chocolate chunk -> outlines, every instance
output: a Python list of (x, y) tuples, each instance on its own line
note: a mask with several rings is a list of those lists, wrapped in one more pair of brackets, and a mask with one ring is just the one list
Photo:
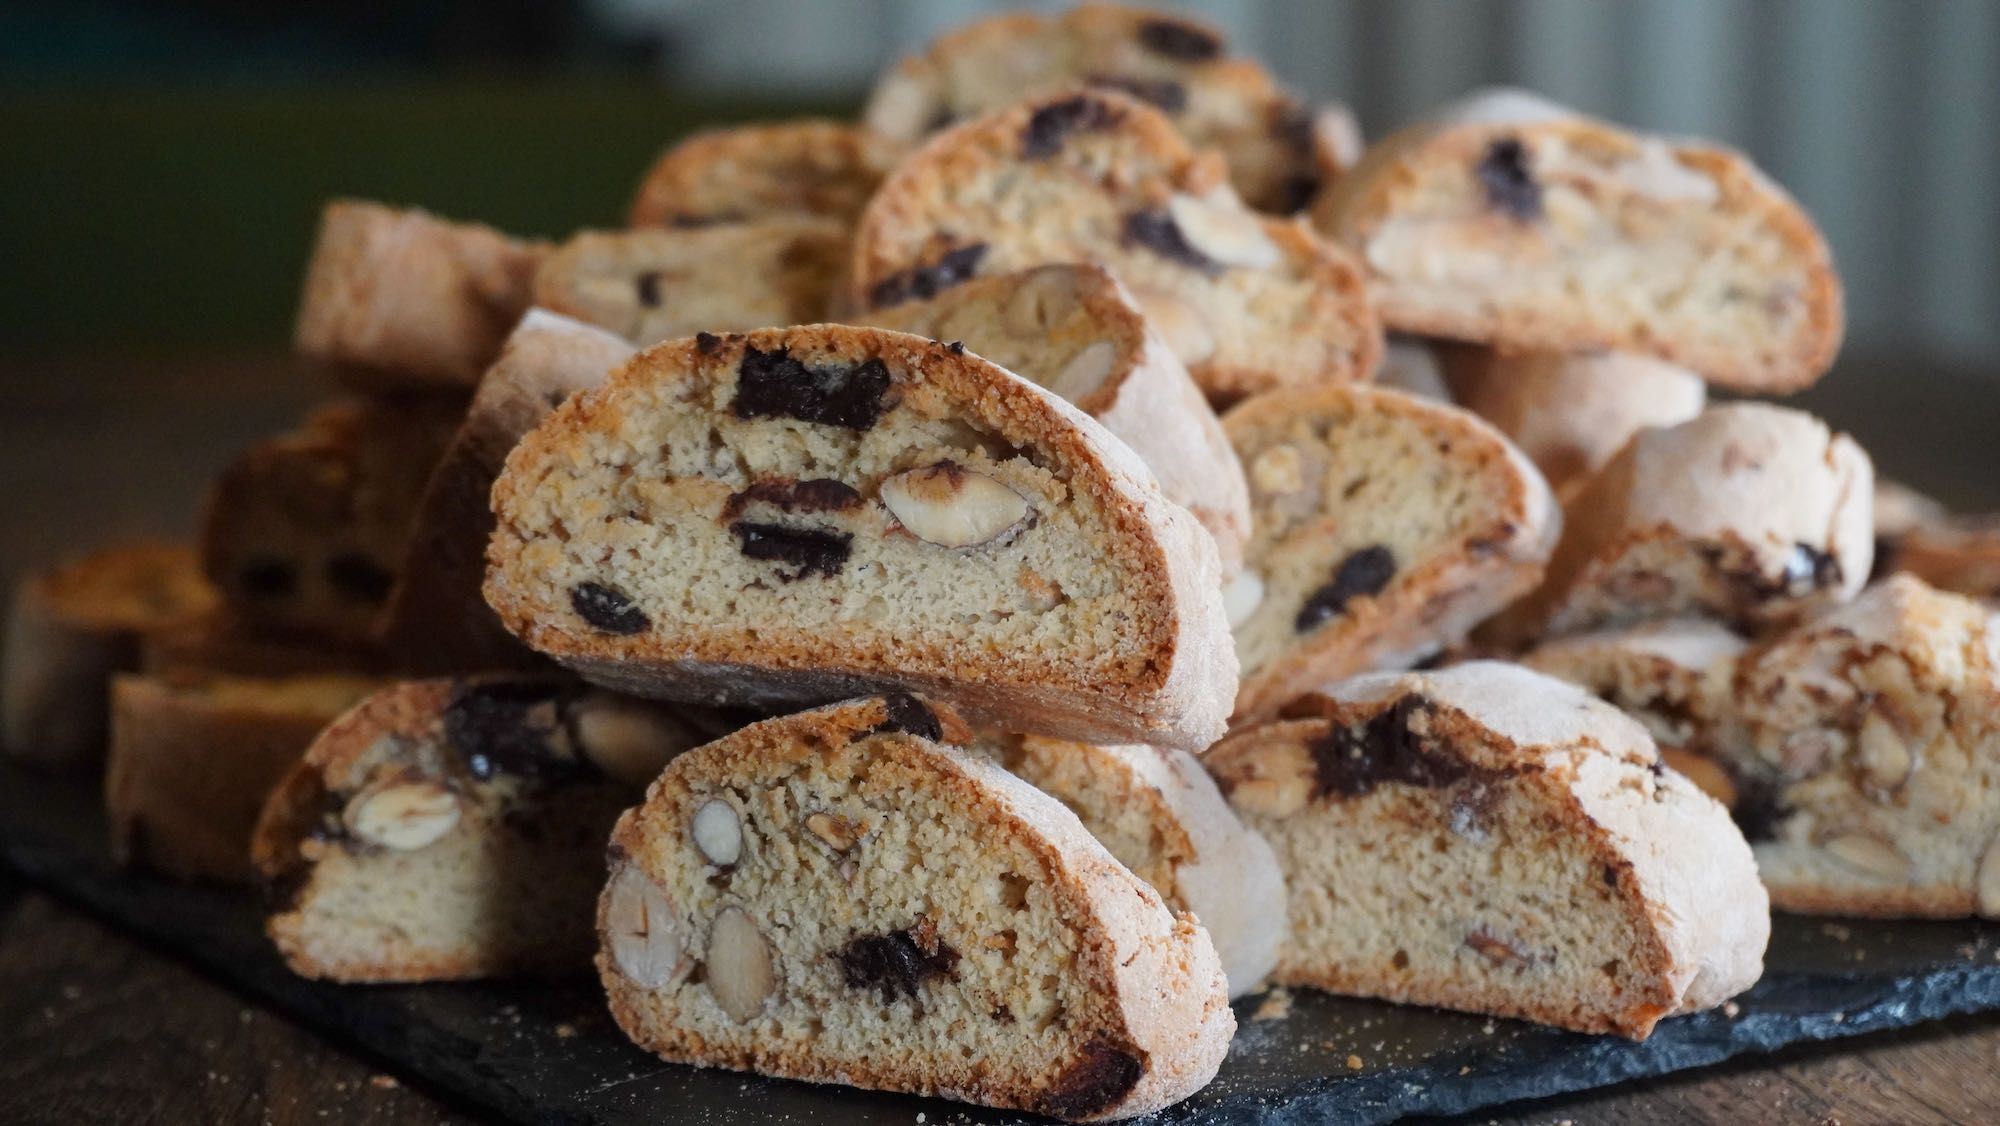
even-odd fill
[(721, 518), (726, 521), (733, 520), (752, 504), (769, 504), (789, 513), (811, 513), (848, 510), (861, 505), (860, 493), (844, 483), (833, 479), (819, 478), (800, 481), (786, 479), (762, 481), (730, 496), (723, 507)]
[(1123, 226), (1123, 240), (1126, 244), (1143, 246), (1178, 264), (1212, 275), (1221, 272), (1221, 266), (1190, 243), (1167, 210), (1136, 212), (1126, 217)]
[(629, 596), (614, 588), (591, 582), (583, 582), (571, 590), (571, 604), (578, 616), (594, 627), (604, 632), (621, 635), (637, 634), (650, 628), (650, 619), (635, 606)]
[(1139, 42), (1153, 53), (1177, 60), (1195, 62), (1211, 60), (1221, 55), (1223, 48), (1222, 41), (1211, 32), (1192, 24), (1171, 20), (1160, 19), (1144, 21), (1138, 28), (1137, 35)]
[(1081, 94), (1043, 105), (1032, 114), (1022, 133), (1022, 158), (1029, 160), (1046, 159), (1059, 153), (1067, 137), (1073, 133), (1105, 130), (1117, 124), (1121, 116), (1111, 104), (1087, 94)]
[(1301, 173), (1285, 179), (1274, 189), (1270, 209), (1274, 213), (1284, 215), (1292, 214), (1306, 209), (1318, 194), (1323, 182), (1318, 175)]
[(920, 914), (913, 926), (886, 934), (860, 935), (832, 954), (842, 969), (845, 985), (855, 989), (879, 989), (883, 1004), (893, 1003), (900, 996), (914, 1000), (920, 987), (933, 978), (955, 979), (955, 968), (961, 955), (937, 937), (935, 923)]
[(1837, 557), (1801, 542), (1796, 544), (1787, 559), (1784, 580), (1784, 593), (1802, 596), (1816, 590), (1836, 586), (1842, 581), (1842, 569)]
[(877, 308), (916, 299), (928, 299), (974, 276), (988, 248), (986, 243), (975, 243), (945, 252), (934, 264), (918, 266), (890, 275), (870, 289), (870, 302)]
[(1083, 1045), (1080, 1058), (1059, 1076), (1036, 1109), (1042, 1113), (1062, 1119), (1078, 1119), (1094, 1116), (1126, 1097), (1144, 1075), (1145, 1059), (1138, 1049), (1117, 1043), (1100, 1036)]
[(561, 683), (526, 680), (505, 680), (457, 686), (441, 717), (446, 742), (461, 755), (470, 774), (482, 780), (501, 774), (544, 780), (566, 779), (590, 771), (590, 762), (577, 753), (577, 742), (570, 726), (569, 705), (575, 690)]
[(934, 712), (915, 696), (905, 693), (892, 693), (882, 697), (887, 714), (885, 720), (872, 729), (870, 733), (891, 732), (907, 733), (936, 742), (943, 742), (942, 726)]
[(814, 527), (794, 527), (764, 522), (738, 521), (729, 526), (729, 531), (739, 539), (739, 551), (750, 559), (790, 563), (799, 569), (791, 573), (780, 572), (780, 578), (789, 583), (816, 573), (829, 578), (839, 575), (850, 555), (852, 537), (849, 533)]
[(1178, 114), (1186, 110), (1188, 98), (1186, 87), (1182, 83), (1169, 79), (1147, 79), (1138, 77), (1100, 74), (1087, 76), (1084, 81), (1091, 86), (1116, 90), (1148, 103), (1168, 114)]
[(346, 597), (370, 603), (380, 603), (386, 599), (394, 583), (394, 573), (359, 552), (343, 552), (330, 557), (325, 564), (325, 577), (334, 590)]
[(1747, 776), (1735, 778), (1739, 797), (1730, 814), (1747, 842), (1754, 844), (1776, 840), (1778, 826), (1794, 812), (1783, 797), (1780, 785), (1773, 779)]
[(1522, 143), (1516, 138), (1502, 138), (1491, 143), (1474, 170), (1490, 207), (1520, 220), (1531, 221), (1540, 218), (1543, 213), (1541, 191), (1528, 166), (1528, 154)]
[(705, 355), (712, 355), (721, 347), (722, 339), (716, 335), (706, 332), (697, 332), (694, 337), (695, 346), (699, 352)]
[(660, 304), (660, 284), (662, 277), (661, 271), (648, 271), (639, 275), (634, 281), (638, 300), (645, 308), (657, 308)]
[(1297, 614), (1294, 628), (1302, 634), (1343, 613), (1347, 603), (1356, 596), (1372, 596), (1381, 592), (1397, 572), (1393, 554), (1381, 544), (1354, 551), (1336, 567), (1332, 580), (1311, 594)]
[(884, 400), (893, 382), (883, 360), (875, 357), (857, 365), (809, 366), (793, 357), (785, 346), (770, 352), (746, 347), (731, 408), (735, 416), (744, 419), (782, 417), (864, 431), (874, 426), (886, 408)]
[(1338, 727), (1307, 745), (1315, 766), (1314, 798), (1329, 796), (1359, 797), (1388, 782), (1431, 788), (1449, 786), (1472, 773), (1471, 767), (1434, 749), (1423, 732), (1413, 729), (1413, 722), (1429, 719), (1433, 706), (1427, 698), (1410, 693), (1356, 728)]
[(967, 349), (963, 341), (957, 341), (955, 340), (946, 345), (947, 349), (954, 355), (964, 355)]
[(260, 878), (258, 890), (266, 913), (273, 915), (287, 913), (297, 908), (316, 865), (299, 857), (295, 857), (276, 872)]
[(253, 559), (238, 569), (237, 578), (239, 588), (248, 595), (259, 598), (288, 598), (295, 594), (298, 586), (297, 567), (289, 561), (273, 559)]

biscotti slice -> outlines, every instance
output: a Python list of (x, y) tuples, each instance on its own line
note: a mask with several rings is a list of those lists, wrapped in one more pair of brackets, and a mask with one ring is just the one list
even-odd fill
[(1205, 932), (1114, 859), (1061, 804), (976, 753), (940, 741), (960, 726), (908, 695), (858, 700), (753, 725), (676, 759), (612, 834), (610, 878), (599, 906), (600, 970), (614, 1019), (638, 1045), (669, 1060), (950, 1098), (1082, 1121), (1131, 1117), (1181, 1101), (1214, 1076), (1234, 1030), (1222, 969)]
[(1796, 630), (1746, 653), (1738, 663), (1734, 689), (1739, 735), (1730, 745), (1748, 788), (1739, 816), (1753, 842), (1762, 876), (1776, 906), (1799, 913), (1886, 916), (2000, 916), (2000, 661), (2000, 631), (1990, 610), (1974, 600), (1934, 590), (1910, 575), (1896, 575)]
[(592, 907), (604, 881), (604, 844), (618, 815), (641, 800), (645, 788), (671, 758), (720, 732), (659, 706), (547, 678), (486, 677), (402, 682), (375, 693), (322, 731), (264, 804), (251, 852), (271, 900), (267, 930), (294, 973), (347, 982), (458, 980), (520, 973), (587, 974), (595, 944)]
[(365, 642), (393, 586), (420, 495), (462, 416), (465, 402), (455, 396), (334, 402), (312, 410), (300, 428), (253, 445), (227, 466), (210, 489), (200, 539), (203, 566), (235, 615), (257, 627), (304, 634), (340, 642)]
[(1984, 600), (1990, 605), (2000, 600), (2000, 515), (1954, 515), (1910, 527), (1894, 542), (1893, 569), (1911, 574), (1940, 589)]
[(339, 675), (270, 679), (169, 674), (160, 676), (121, 675), (113, 682), (105, 796), (114, 859), (184, 879), (243, 884), (253, 879), (249, 841), (265, 799), (323, 727), (381, 684), (377, 679)]
[(697, 132), (668, 148), (648, 171), (631, 206), (629, 224), (634, 227), (686, 227), (780, 216), (819, 216), (852, 223), (894, 160), (897, 146), (862, 126), (821, 118), (740, 125)]
[(304, 357), (333, 366), (342, 376), (369, 389), (453, 387), (470, 390), (496, 354), (506, 334), (529, 305), (532, 277), (547, 244), (517, 240), (482, 225), (447, 221), (424, 212), (357, 200), (334, 200), (323, 210), (317, 242), (307, 269), (295, 337), (296, 348)]
[(1809, 414), (1763, 403), (1721, 404), (1676, 427), (1641, 430), (1602, 470), (1565, 498), (1565, 528), (1543, 584), (1495, 627), (1508, 638), (1563, 633), (1650, 619), (1690, 615), (1710, 616), (1747, 631), (1790, 623), (1820, 608), (1852, 598), (1868, 577), (1872, 553), (1872, 464), (1862, 448)]
[(1219, 402), (1278, 386), (1310, 386), (1366, 379), (1380, 358), (1381, 336), (1355, 261), (1296, 222), (1267, 219), (1247, 209), (1230, 188), (1212, 155), (1197, 155), (1158, 111), (1122, 94), (1094, 89), (1012, 106), (938, 134), (887, 177), (860, 220), (851, 279), (859, 307), (876, 307), (934, 295), (969, 278), (1053, 263), (1093, 262), (1107, 268), (1126, 285), (1208, 395)]
[(1475, 625), (1536, 584), (1560, 528), (1559, 512), (1540, 473), (1492, 427), (1456, 407), (1366, 385), (1268, 393), (1236, 406), (1223, 422), (1250, 479), (1254, 531), (1243, 572), (1225, 595), (1243, 678), (1235, 705), (1238, 720), (1269, 717), (1292, 698), (1362, 671), (1410, 664), (1463, 639)]
[(643, 346), (701, 331), (722, 332), (817, 322), (825, 319), (849, 250), (849, 230), (843, 221), (813, 216), (773, 216), (755, 220), (690, 227), (579, 233), (551, 254), (535, 275), (535, 304), (599, 326)]
[(669, 342), (639, 355), (602, 388), (574, 396), (516, 448), (493, 491), (497, 527), (489, 552), (485, 597), (516, 636), (594, 681), (635, 694), (774, 711), (889, 687), (929, 691), (991, 727), (1103, 742), (1138, 741), (1195, 749), (1220, 736), (1235, 681), (1213, 540), (1187, 512), (1165, 500), (1136, 456), (1073, 406), (963, 349), (887, 330), (821, 325)]
[(1725, 810), (1681, 775), (1662, 769), (1651, 740), (1635, 721), (1573, 686), (1509, 663), (1478, 661), (1426, 674), (1371, 674), (1344, 683), (1316, 702), (1316, 714), (1239, 731), (1204, 758), (1235, 808), (1275, 846), (1289, 884), (1292, 935), (1281, 956), (1276, 980), (1343, 993), (1467, 1010), (1643, 1039), (1661, 1017), (1717, 1006), (1757, 981), (1769, 932), (1769, 908), (1750, 851)]
[(1459, 339), (1512, 351), (1574, 352), (1612, 349), (1646, 354), (1688, 368), (1723, 386), (1766, 393), (1795, 391), (1815, 382), (1831, 363), (1844, 330), (1841, 290), (1826, 242), (1804, 211), (1739, 153), (1628, 132), (1516, 90), (1485, 91), (1377, 144), (1319, 200), (1314, 213), (1319, 228), (1364, 258), (1381, 316), (1391, 329)]
[(634, 348), (616, 335), (560, 315), (535, 308), (523, 317), (485, 378), (421, 495), (395, 585), (375, 627), (375, 637), (405, 671), (418, 675), (522, 668), (539, 662), (497, 619), (482, 596), (486, 548), (494, 526), (489, 497), (493, 483), (512, 448), (556, 406), (578, 391), (601, 385), (612, 370), (634, 355)]
[(1541, 470), (1558, 494), (1603, 466), (1642, 428), (1674, 426), (1699, 416), (1706, 403), (1706, 384), (1693, 372), (1646, 356), (1624, 352), (1503, 354), (1477, 345), (1441, 348), (1453, 399), (1505, 432)]
[(1188, 752), (1137, 745), (1093, 745), (1036, 736), (982, 736), (974, 747), (990, 752), (1012, 773), (1063, 803), (1113, 856), (1157, 891), (1170, 909), (1192, 913), (1211, 936), (1234, 998), (1255, 991), (1273, 969), (1287, 928), (1283, 877), (1270, 846), (1236, 816), (1199, 760)]
[(110, 679), (114, 673), (136, 669), (144, 637), (177, 628), (214, 610), (219, 596), (202, 575), (194, 552), (186, 546), (140, 541), (104, 548), (27, 575), (16, 583), (7, 623), (4, 650), (0, 652), (0, 743), (14, 760), (60, 769), (97, 763), (104, 745)]
[(882, 135), (908, 143), (956, 122), (1081, 85), (1119, 90), (1156, 106), (1197, 147), (1221, 151), (1240, 194), (1258, 209), (1286, 214), (1304, 209), (1324, 184), (1359, 157), (1359, 130), (1343, 107), (1315, 111), (1281, 88), (1255, 60), (1229, 55), (1221, 32), (1209, 25), (1168, 12), (1111, 4), (1083, 4), (1055, 16), (1013, 11), (966, 24), (943, 35), (881, 76), (863, 116)]
[(946, 289), (935, 297), (881, 308), (864, 315), (868, 323), (957, 343), (1077, 405), (1136, 451), (1154, 473), (1166, 498), (1189, 509), (1216, 540), (1226, 577), (1235, 574), (1251, 527), (1245, 477), (1216, 415), (1163, 338), (1151, 328), (1134, 298), (1109, 272), (1091, 265), (1049, 265), (1016, 273), (975, 279)]
[(1749, 643), (1719, 622), (1698, 618), (1665, 620), (1568, 636), (1543, 644), (1520, 657), (1523, 665), (1573, 683), (1614, 705), (1644, 725), (1657, 743), (1664, 760), (1725, 806), (1734, 807), (1739, 794), (1729, 766), (1722, 759), (1720, 743), (1731, 721), (1734, 663)]

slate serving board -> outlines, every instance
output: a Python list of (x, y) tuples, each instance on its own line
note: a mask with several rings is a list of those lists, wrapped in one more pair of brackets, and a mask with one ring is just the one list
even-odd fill
[[(627, 1043), (610, 1022), (594, 982), (365, 987), (318, 984), (289, 975), (262, 935), (260, 912), (248, 896), (118, 871), (109, 863), (95, 784), (34, 775), (0, 763), (0, 856), (29, 878), (414, 1078), (490, 1113), (521, 1123), (915, 1123), (1021, 1122), (1023, 1116), (912, 1097), (842, 1089), (664, 1064)], [(1193, 1099), (1145, 1121), (1160, 1124), (1378, 1123), (1411, 1113), (1450, 1114), (1701, 1066), (1736, 1055), (1914, 1024), (1951, 1014), (2000, 1007), (2000, 928), (1975, 922), (1837, 922), (1778, 916), (1764, 980), (1728, 1011), (1665, 1020), (1643, 1045), (1425, 1009), (1298, 992), (1287, 1015), (1257, 1019), (1260, 997), (1238, 1003), (1240, 1031), (1217, 1080)]]

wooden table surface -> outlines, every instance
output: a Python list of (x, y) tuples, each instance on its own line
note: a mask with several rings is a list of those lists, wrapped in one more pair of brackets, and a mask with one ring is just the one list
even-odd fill
[[(326, 1039), (0, 870), (0, 1123), (460, 1123), (478, 1117), (398, 1078), (389, 1066)], [(284, 358), (251, 356), (160, 359), (101, 356), (0, 360), (0, 579), (65, 550), (136, 534), (184, 535), (191, 528), (205, 482), (235, 448), (286, 423), (324, 391)], [(1793, 1049), (1706, 1070), (1476, 1115), (1472, 1123), (2000, 1123), (2000, 1013), (1947, 1020), (1921, 1028)], [(1803, 401), (1858, 436), (1890, 471), (1961, 505), (2000, 508), (2000, 449), (1991, 438), (2000, 417), (2000, 382), (1903, 361), (1849, 361)]]

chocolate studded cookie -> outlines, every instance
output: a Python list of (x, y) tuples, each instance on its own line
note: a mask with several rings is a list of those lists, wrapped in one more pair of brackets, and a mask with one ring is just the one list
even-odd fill
[(1573, 686), (1515, 665), (1480, 660), (1431, 673), (1372, 674), (1341, 684), (1294, 718), (1240, 730), (1204, 757), (1233, 806), (1275, 846), (1289, 884), (1291, 931), (1275, 979), (1337, 992), (1514, 1017), (1643, 1040), (1661, 1017), (1718, 1006), (1758, 980), (1771, 923), (1750, 850), (1723, 808), (1674, 771), (1664, 770), (1643, 728)]
[(1512, 351), (1567, 352), (1610, 349), (1639, 352), (1692, 369), (1720, 386), (1767, 393), (1797, 390), (1813, 383), (1830, 365), (1844, 331), (1841, 290), (1826, 242), (1801, 208), (1743, 157), (1728, 150), (1631, 133), (1516, 90), (1484, 91), (1374, 145), (1315, 205), (1315, 223), (1364, 258), (1382, 318), (1392, 329), (1450, 337)]
[(634, 227), (688, 227), (777, 216), (816, 216), (852, 222), (894, 160), (895, 145), (862, 126), (822, 119), (799, 119), (699, 131), (669, 147), (646, 173), (631, 208), (629, 224)]
[(859, 221), (851, 279), (858, 307), (879, 307), (936, 295), (967, 279), (1052, 263), (1096, 263), (1123, 281), (1204, 390), (1219, 403), (1275, 387), (1315, 386), (1368, 378), (1381, 355), (1381, 335), (1355, 262), (1296, 223), (1267, 219), (1246, 208), (1230, 188), (1217, 161), (1192, 149), (1160, 111), (1125, 94), (1096, 89), (1058, 94), (995, 111), (933, 137), (887, 178)]
[(1267, 718), (1296, 696), (1369, 669), (1403, 667), (1447, 648), (1538, 580), (1560, 527), (1559, 512), (1541, 475), (1493, 428), (1459, 408), (1380, 388), (1357, 386), (1266, 393), (1234, 407), (1223, 422), (1249, 477), (1254, 529), (1243, 572), (1224, 593), (1243, 677), (1235, 705), (1238, 719)]
[(964, 728), (916, 697), (867, 698), (753, 725), (676, 759), (612, 834), (610, 879), (599, 905), (600, 970), (614, 1019), (636, 1043), (668, 1060), (932, 1095), (1083, 1121), (1138, 1115), (1184, 1099), (1215, 1075), (1234, 1027), (1222, 970), (1204, 931), (1118, 863), (1062, 805), (976, 753), (949, 744)]
[(269, 933), (294, 973), (345, 982), (456, 980), (518, 973), (585, 974), (595, 946), (591, 908), (604, 880), (604, 844), (612, 825), (673, 756), (723, 731), (713, 714), (672, 710), (551, 678), (492, 677), (396, 683), (370, 696), (321, 732), (264, 804), (251, 849), (270, 901)]
[(1213, 541), (1185, 510), (1166, 501), (1134, 454), (1074, 407), (963, 349), (887, 330), (821, 325), (672, 341), (639, 355), (600, 388), (573, 396), (515, 449), (492, 492), (496, 521), (484, 593), (507, 627), (531, 646), (605, 685), (637, 694), (778, 710), (880, 686), (930, 691), (995, 727), (1077, 738), (1201, 748), (1220, 734), (1234, 684)]
[(326, 206), (305, 281), (295, 336), (297, 351), (366, 389), (471, 389), (496, 354), (505, 335), (529, 304), (531, 280), (546, 244), (516, 240), (485, 226), (447, 221), (422, 211), (354, 200), (335, 200)]
[(864, 315), (869, 323), (956, 343), (1072, 402), (1129, 445), (1151, 468), (1167, 498), (1188, 508), (1216, 540), (1226, 578), (1236, 573), (1251, 523), (1243, 474), (1213, 409), (1131, 295), (1107, 270), (1091, 265), (1049, 265), (1016, 273), (978, 278), (947, 288), (933, 297), (877, 309)]

